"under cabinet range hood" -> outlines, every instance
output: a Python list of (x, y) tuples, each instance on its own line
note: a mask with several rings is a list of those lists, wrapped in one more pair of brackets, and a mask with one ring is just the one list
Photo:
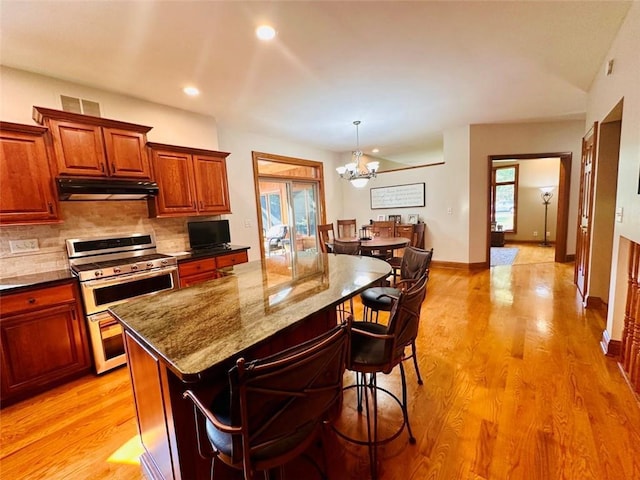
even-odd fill
[(107, 179), (97, 178), (77, 178), (57, 177), (56, 181), (60, 200), (72, 201), (89, 200), (96, 200), (100, 201), (109, 200), (138, 200), (158, 195), (159, 188), (155, 182), (143, 180)]

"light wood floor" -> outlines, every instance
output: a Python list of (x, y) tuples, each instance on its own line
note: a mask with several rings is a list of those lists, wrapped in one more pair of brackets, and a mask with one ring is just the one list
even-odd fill
[[(603, 356), (598, 344), (605, 322), (598, 312), (583, 311), (572, 283), (574, 266), (547, 262), (467, 272), (450, 269), (433, 269), (423, 310), (418, 349), (424, 386), (417, 386), (413, 365), (407, 364), (410, 417), (417, 445), (408, 445), (406, 433), (380, 450), (379, 474), (382, 480), (464, 479), (581, 480), (593, 479), (640, 480), (640, 408), (637, 400), (626, 385), (614, 361)], [(4, 479), (143, 479), (136, 463), (140, 450), (126, 368), (98, 377), (90, 376), (1, 411), (0, 477)], [(349, 445), (329, 433), (325, 447), (330, 459), (330, 479), (368, 479), (368, 460), (365, 448)], [(357, 424), (351, 401), (346, 397), (342, 424)], [(380, 379), (392, 390), (398, 391), (398, 371)], [(398, 412), (382, 402), (381, 418), (390, 420)], [(306, 474), (296, 474), (293, 479), (316, 478)]]

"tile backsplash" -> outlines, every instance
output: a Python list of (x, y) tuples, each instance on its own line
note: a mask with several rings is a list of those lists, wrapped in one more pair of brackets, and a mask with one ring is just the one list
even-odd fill
[[(58, 270), (68, 268), (65, 240), (72, 238), (84, 238), (136, 233), (151, 233), (155, 235), (158, 252), (169, 253), (183, 251), (189, 248), (186, 217), (157, 219), (149, 218), (146, 201), (138, 201), (68, 202), (61, 202), (60, 206), (63, 223), (52, 225), (0, 226), (0, 278)], [(39, 250), (34, 252), (11, 253), (9, 241), (37, 239)]]

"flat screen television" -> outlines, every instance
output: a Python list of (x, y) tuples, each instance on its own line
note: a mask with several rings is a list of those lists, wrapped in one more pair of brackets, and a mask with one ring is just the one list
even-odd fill
[(228, 220), (212, 220), (208, 221), (188, 222), (188, 231), (190, 246), (192, 250), (224, 248), (230, 243), (230, 232)]

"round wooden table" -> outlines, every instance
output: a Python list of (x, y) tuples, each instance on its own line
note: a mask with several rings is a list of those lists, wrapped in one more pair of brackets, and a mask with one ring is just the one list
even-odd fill
[[(369, 240), (361, 240), (356, 237), (339, 237), (336, 239), (345, 242), (354, 242), (361, 241), (361, 249), (362, 255), (366, 255), (370, 256), (373, 251), (380, 250), (392, 250), (407, 247), (410, 243), (410, 239), (403, 237), (373, 237)], [(332, 243), (328, 241), (327, 245), (332, 248)]]

